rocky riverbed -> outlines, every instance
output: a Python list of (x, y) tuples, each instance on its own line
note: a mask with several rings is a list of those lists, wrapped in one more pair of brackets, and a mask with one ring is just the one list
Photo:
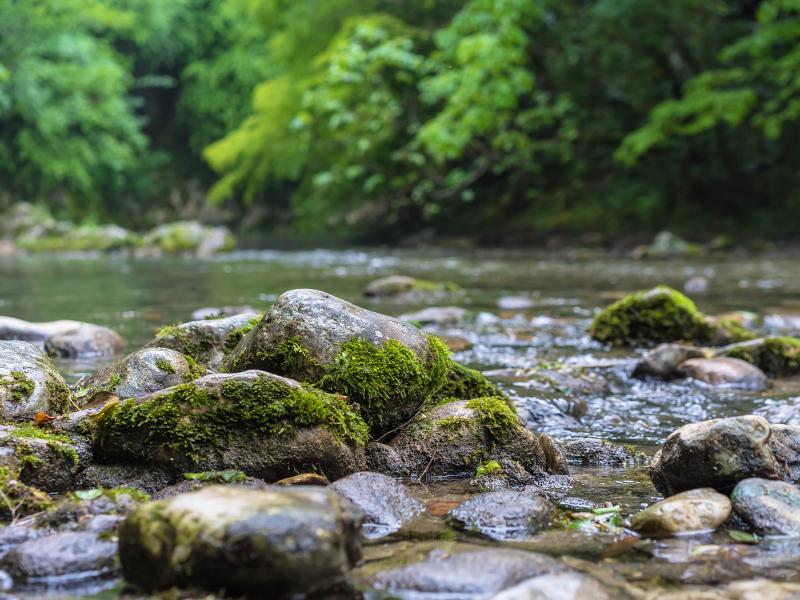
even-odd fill
[[(472, 257), (316, 253), (231, 255), (212, 261), (145, 262), (132, 260), (3, 263), (0, 269), (16, 270), (22, 289), (5, 288), (7, 313), (30, 321), (0, 319), (0, 336), (0, 347), (2, 480), (0, 484), (0, 583), (11, 597), (79, 596), (423, 598), (792, 598), (800, 594), (800, 424), (797, 377), (800, 372), (800, 319), (793, 315), (796, 282), (775, 267), (794, 265), (790, 258), (735, 263), (727, 258), (705, 266), (556, 257)], [(678, 289), (700, 269), (710, 283), (697, 304)], [(65, 295), (23, 301), (25, 291), (60, 285)], [(33, 274), (57, 265), (62, 273), (51, 281), (37, 280)], [(134, 294), (129, 280), (146, 282)]]

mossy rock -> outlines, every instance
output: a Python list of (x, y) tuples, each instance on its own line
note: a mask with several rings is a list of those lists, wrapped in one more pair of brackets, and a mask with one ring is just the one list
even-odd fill
[[(79, 451), (79, 446), (65, 435), (54, 433), (32, 425), (0, 426), (0, 446), (5, 450), (1, 460), (4, 467), (11, 469), (22, 483), (38, 488), (46, 493), (62, 493), (72, 488), (80, 469), (89, 458), (88, 453)], [(80, 453), (84, 454), (82, 461)]]
[(81, 403), (92, 400), (95, 394), (105, 392), (122, 398), (141, 397), (182, 383), (189, 382), (206, 374), (206, 370), (200, 366), (190, 357), (172, 349), (148, 347), (127, 356), (90, 377), (82, 379), (78, 384)]
[(364, 296), (410, 300), (430, 296), (441, 295), (459, 290), (458, 285), (448, 282), (440, 283), (408, 276), (394, 275), (378, 279), (367, 285), (363, 291)]
[(537, 436), (525, 428), (514, 411), (499, 397), (485, 397), (446, 403), (420, 413), (389, 445), (399, 454), (407, 472), (414, 478), (470, 477), (474, 475), (479, 467), (493, 460), (500, 462), (507, 460), (516, 461), (529, 473), (535, 476), (547, 475), (547, 459)]
[(19, 341), (2, 341), (0, 345), (0, 418), (5, 420), (24, 421), (32, 421), (38, 411), (43, 411), (53, 416), (66, 413), (74, 403), (71, 391), (49, 357), (38, 348), (30, 343)]
[(782, 337), (778, 336), (762, 338), (723, 348), (720, 352), (725, 356), (743, 360), (759, 368), (768, 375), (774, 377), (794, 376), (800, 373), (800, 339), (792, 337)]
[(236, 347), (243, 337), (258, 325), (264, 314), (250, 312), (223, 318), (198, 320), (171, 326), (164, 327), (157, 332), (155, 339), (148, 343), (148, 347), (170, 348), (190, 357), (199, 364), (217, 370), (227, 354)]
[(421, 406), (443, 387), (451, 364), (448, 350), (438, 339), (396, 319), (364, 309), (323, 292), (312, 290), (294, 290), (281, 295), (259, 324), (248, 334), (230, 354), (223, 365), (224, 371), (237, 372), (249, 369), (260, 369), (312, 384), (326, 391), (345, 396), (349, 402), (357, 404), (374, 437), (393, 431), (413, 416)]
[(617, 346), (637, 346), (680, 341), (719, 345), (753, 338), (752, 334), (734, 322), (712, 320), (700, 312), (691, 300), (680, 292), (665, 286), (659, 286), (648, 291), (633, 293), (610, 305), (596, 316), (590, 328), (590, 335), (595, 340)]
[(200, 256), (207, 256), (222, 251), (234, 250), (236, 244), (236, 240), (232, 233), (225, 227), (217, 227), (204, 225), (196, 221), (178, 221), (160, 225), (143, 236), (140, 250), (142, 254), (156, 253), (177, 254), (194, 254)]
[(449, 399), (466, 400), (480, 397), (495, 396), (506, 398), (504, 394), (499, 387), (489, 380), (479, 371), (467, 367), (451, 360), (444, 385), (436, 393), (432, 399), (436, 404)]
[(368, 440), (368, 427), (344, 398), (260, 370), (242, 373), (209, 375), (188, 384), (183, 384), (146, 397), (113, 403), (92, 417), (95, 459), (101, 462), (141, 461), (169, 466), (180, 472), (218, 471), (237, 468), (248, 475), (272, 481), (303, 472), (321, 472), (333, 480), (357, 470), (363, 462), (363, 446)]
[(49, 507), (53, 502), (50, 495), (32, 486), (27, 485), (20, 480), (18, 470), (10, 467), (0, 466), (0, 520), (16, 520), (26, 516), (41, 512)]
[(116, 225), (91, 225), (75, 226), (65, 223), (57, 228), (53, 228), (48, 231), (30, 231), (22, 234), (15, 240), (18, 246), (30, 252), (76, 252), (121, 250), (137, 246), (140, 240), (136, 234)]

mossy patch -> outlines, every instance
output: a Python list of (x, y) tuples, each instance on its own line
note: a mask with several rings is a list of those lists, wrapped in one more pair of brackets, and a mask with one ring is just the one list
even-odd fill
[(175, 350), (185, 355), (192, 357), (196, 362), (203, 363), (208, 362), (215, 354), (216, 340), (212, 330), (202, 327), (195, 327), (188, 325), (172, 325), (163, 327), (157, 331), (155, 345), (161, 347)]
[(59, 381), (53, 378), (46, 379), (46, 388), (49, 395), (48, 411), (52, 414), (65, 414), (69, 410), (71, 406), (75, 406), (71, 390), (63, 381)]
[(725, 352), (726, 356), (743, 360), (757, 366), (768, 375), (774, 377), (781, 377), (795, 375), (800, 373), (800, 339), (786, 336), (766, 337), (758, 343), (748, 344), (733, 347)]
[(183, 474), (184, 479), (188, 480), (223, 484), (240, 483), (246, 480), (247, 476), (241, 471), (228, 469), (220, 471), (208, 471), (193, 473), (188, 472)]
[(175, 374), (176, 371), (173, 365), (167, 360), (162, 358), (158, 358), (155, 362), (156, 367), (163, 372), (171, 374)]
[[(45, 440), (49, 448), (63, 455), (76, 467), (79, 462), (79, 456), (71, 439), (67, 435), (53, 433), (33, 425), (20, 425), (11, 430), (10, 435), (12, 438), (23, 439), (36, 439)], [(38, 468), (41, 464), (41, 459), (36, 456), (36, 460), (32, 460), (28, 461), (31, 467)], [(33, 450), (28, 446), (29, 454), (33, 454)], [(20, 445), (17, 445), (17, 453), (19, 456)]]
[(184, 381), (188, 383), (197, 379), (203, 376), (207, 373), (206, 369), (199, 364), (197, 362), (192, 356), (184, 354), (183, 356), (187, 363), (188, 367), (188, 372), (183, 377)]
[(480, 397), (492, 396), (505, 397), (502, 391), (479, 371), (464, 366), (458, 363), (451, 361), (444, 384), (432, 398), (434, 403), (441, 403), (454, 400), (467, 400)]
[(485, 463), (481, 463), (478, 467), (476, 471), (476, 477), (479, 478), (485, 476), (499, 476), (503, 474), (502, 466), (495, 460), (490, 460)]
[(263, 317), (264, 316), (259, 314), (251, 319), (244, 325), (229, 332), (225, 338), (223, 346), (223, 350), (226, 355), (233, 351), (242, 339), (259, 324)]
[(471, 399), (465, 405), (474, 411), (476, 418), (492, 440), (499, 442), (506, 440), (517, 428), (521, 427), (521, 422), (518, 416), (508, 404), (504, 398), (495, 396)]
[(665, 286), (659, 286), (648, 291), (633, 293), (610, 305), (596, 316), (590, 328), (590, 336), (600, 342), (620, 346), (649, 345), (666, 342), (684, 341), (705, 344), (727, 343), (752, 338), (752, 334), (740, 327), (728, 322), (715, 323), (700, 312), (692, 301), (680, 292)]
[(0, 380), (0, 386), (4, 387), (8, 392), (8, 399), (14, 403), (20, 403), (29, 399), (35, 388), (35, 382), (21, 370), (13, 370), (7, 375), (3, 376)]

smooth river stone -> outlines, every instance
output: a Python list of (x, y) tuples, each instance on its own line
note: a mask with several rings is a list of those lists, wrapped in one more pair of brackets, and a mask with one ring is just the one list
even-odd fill
[(760, 534), (793, 535), (800, 535), (800, 487), (787, 482), (767, 480), (758, 478), (749, 478), (738, 483), (731, 496), (734, 510)]
[(716, 357), (714, 358), (694, 358), (687, 360), (680, 365), (680, 371), (686, 376), (711, 385), (734, 387), (757, 390), (765, 389), (768, 384), (767, 376), (758, 368), (740, 359), (725, 357)]
[(715, 529), (729, 518), (732, 509), (730, 499), (710, 488), (702, 488), (687, 491), (667, 498), (654, 504), (631, 517), (631, 528), (643, 535), (650, 537), (667, 537), (675, 534), (711, 530)]

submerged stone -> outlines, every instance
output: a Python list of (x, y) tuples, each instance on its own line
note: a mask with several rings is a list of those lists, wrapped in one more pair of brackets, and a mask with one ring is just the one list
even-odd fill
[(449, 513), (450, 520), (459, 527), (468, 531), (475, 531), (495, 539), (502, 540), (526, 538), (550, 525), (556, 509), (548, 500), (532, 493), (504, 490), (480, 494), (460, 504)]
[(21, 341), (2, 341), (0, 345), (0, 418), (5, 420), (32, 421), (38, 411), (43, 411), (53, 416), (65, 413), (73, 402), (72, 393), (50, 359), (41, 350), (29, 343)]
[(727, 322), (713, 322), (699, 311), (690, 299), (676, 290), (665, 286), (659, 286), (648, 291), (633, 293), (610, 305), (596, 316), (590, 328), (590, 336), (598, 341), (618, 346), (633, 346), (682, 341), (703, 344), (723, 344), (752, 338), (751, 334), (736, 324)]
[(213, 486), (197, 491), (141, 506), (124, 521), (119, 533), (119, 554), (125, 579), (146, 592), (173, 587), (198, 587), (213, 591), (222, 590), (231, 595), (262, 595), (267, 589), (274, 598), (313, 595), (324, 596), (347, 588), (348, 570), (360, 556), (357, 515), (330, 488), (314, 487), (273, 487), (262, 491), (233, 487)]
[(710, 488), (699, 488), (677, 494), (656, 503), (632, 516), (631, 520), (631, 528), (647, 537), (663, 537), (677, 534), (711, 530), (715, 529), (727, 520), (731, 512), (731, 503), (728, 497)]
[(560, 444), (569, 464), (585, 466), (612, 466), (616, 467), (627, 466), (633, 466), (639, 464), (647, 464), (648, 456), (636, 451), (634, 447), (621, 445), (605, 440), (595, 438), (561, 439)]
[(261, 369), (312, 384), (329, 392), (342, 395), (358, 406), (374, 437), (387, 433), (410, 419), (425, 401), (442, 387), (450, 365), (449, 352), (436, 338), (396, 319), (364, 309), (323, 292), (312, 290), (292, 290), (281, 295), (259, 324), (246, 335), (225, 361), (223, 369), (229, 372), (236, 372), (246, 369)]
[(752, 526), (757, 533), (771, 535), (787, 535), (796, 536), (800, 535), (800, 487), (787, 482), (766, 480), (757, 478), (749, 478), (739, 482), (731, 494), (734, 509), (739, 516)]
[(182, 472), (213, 471), (235, 469), (267, 481), (275, 481), (300, 472), (316, 471), (335, 479), (357, 471), (363, 460), (363, 446), (368, 438), (368, 430), (363, 420), (343, 398), (261, 370), (233, 374), (215, 374), (144, 397), (110, 404), (91, 419), (94, 430), (94, 456), (102, 462), (140, 461), (164, 465)]

